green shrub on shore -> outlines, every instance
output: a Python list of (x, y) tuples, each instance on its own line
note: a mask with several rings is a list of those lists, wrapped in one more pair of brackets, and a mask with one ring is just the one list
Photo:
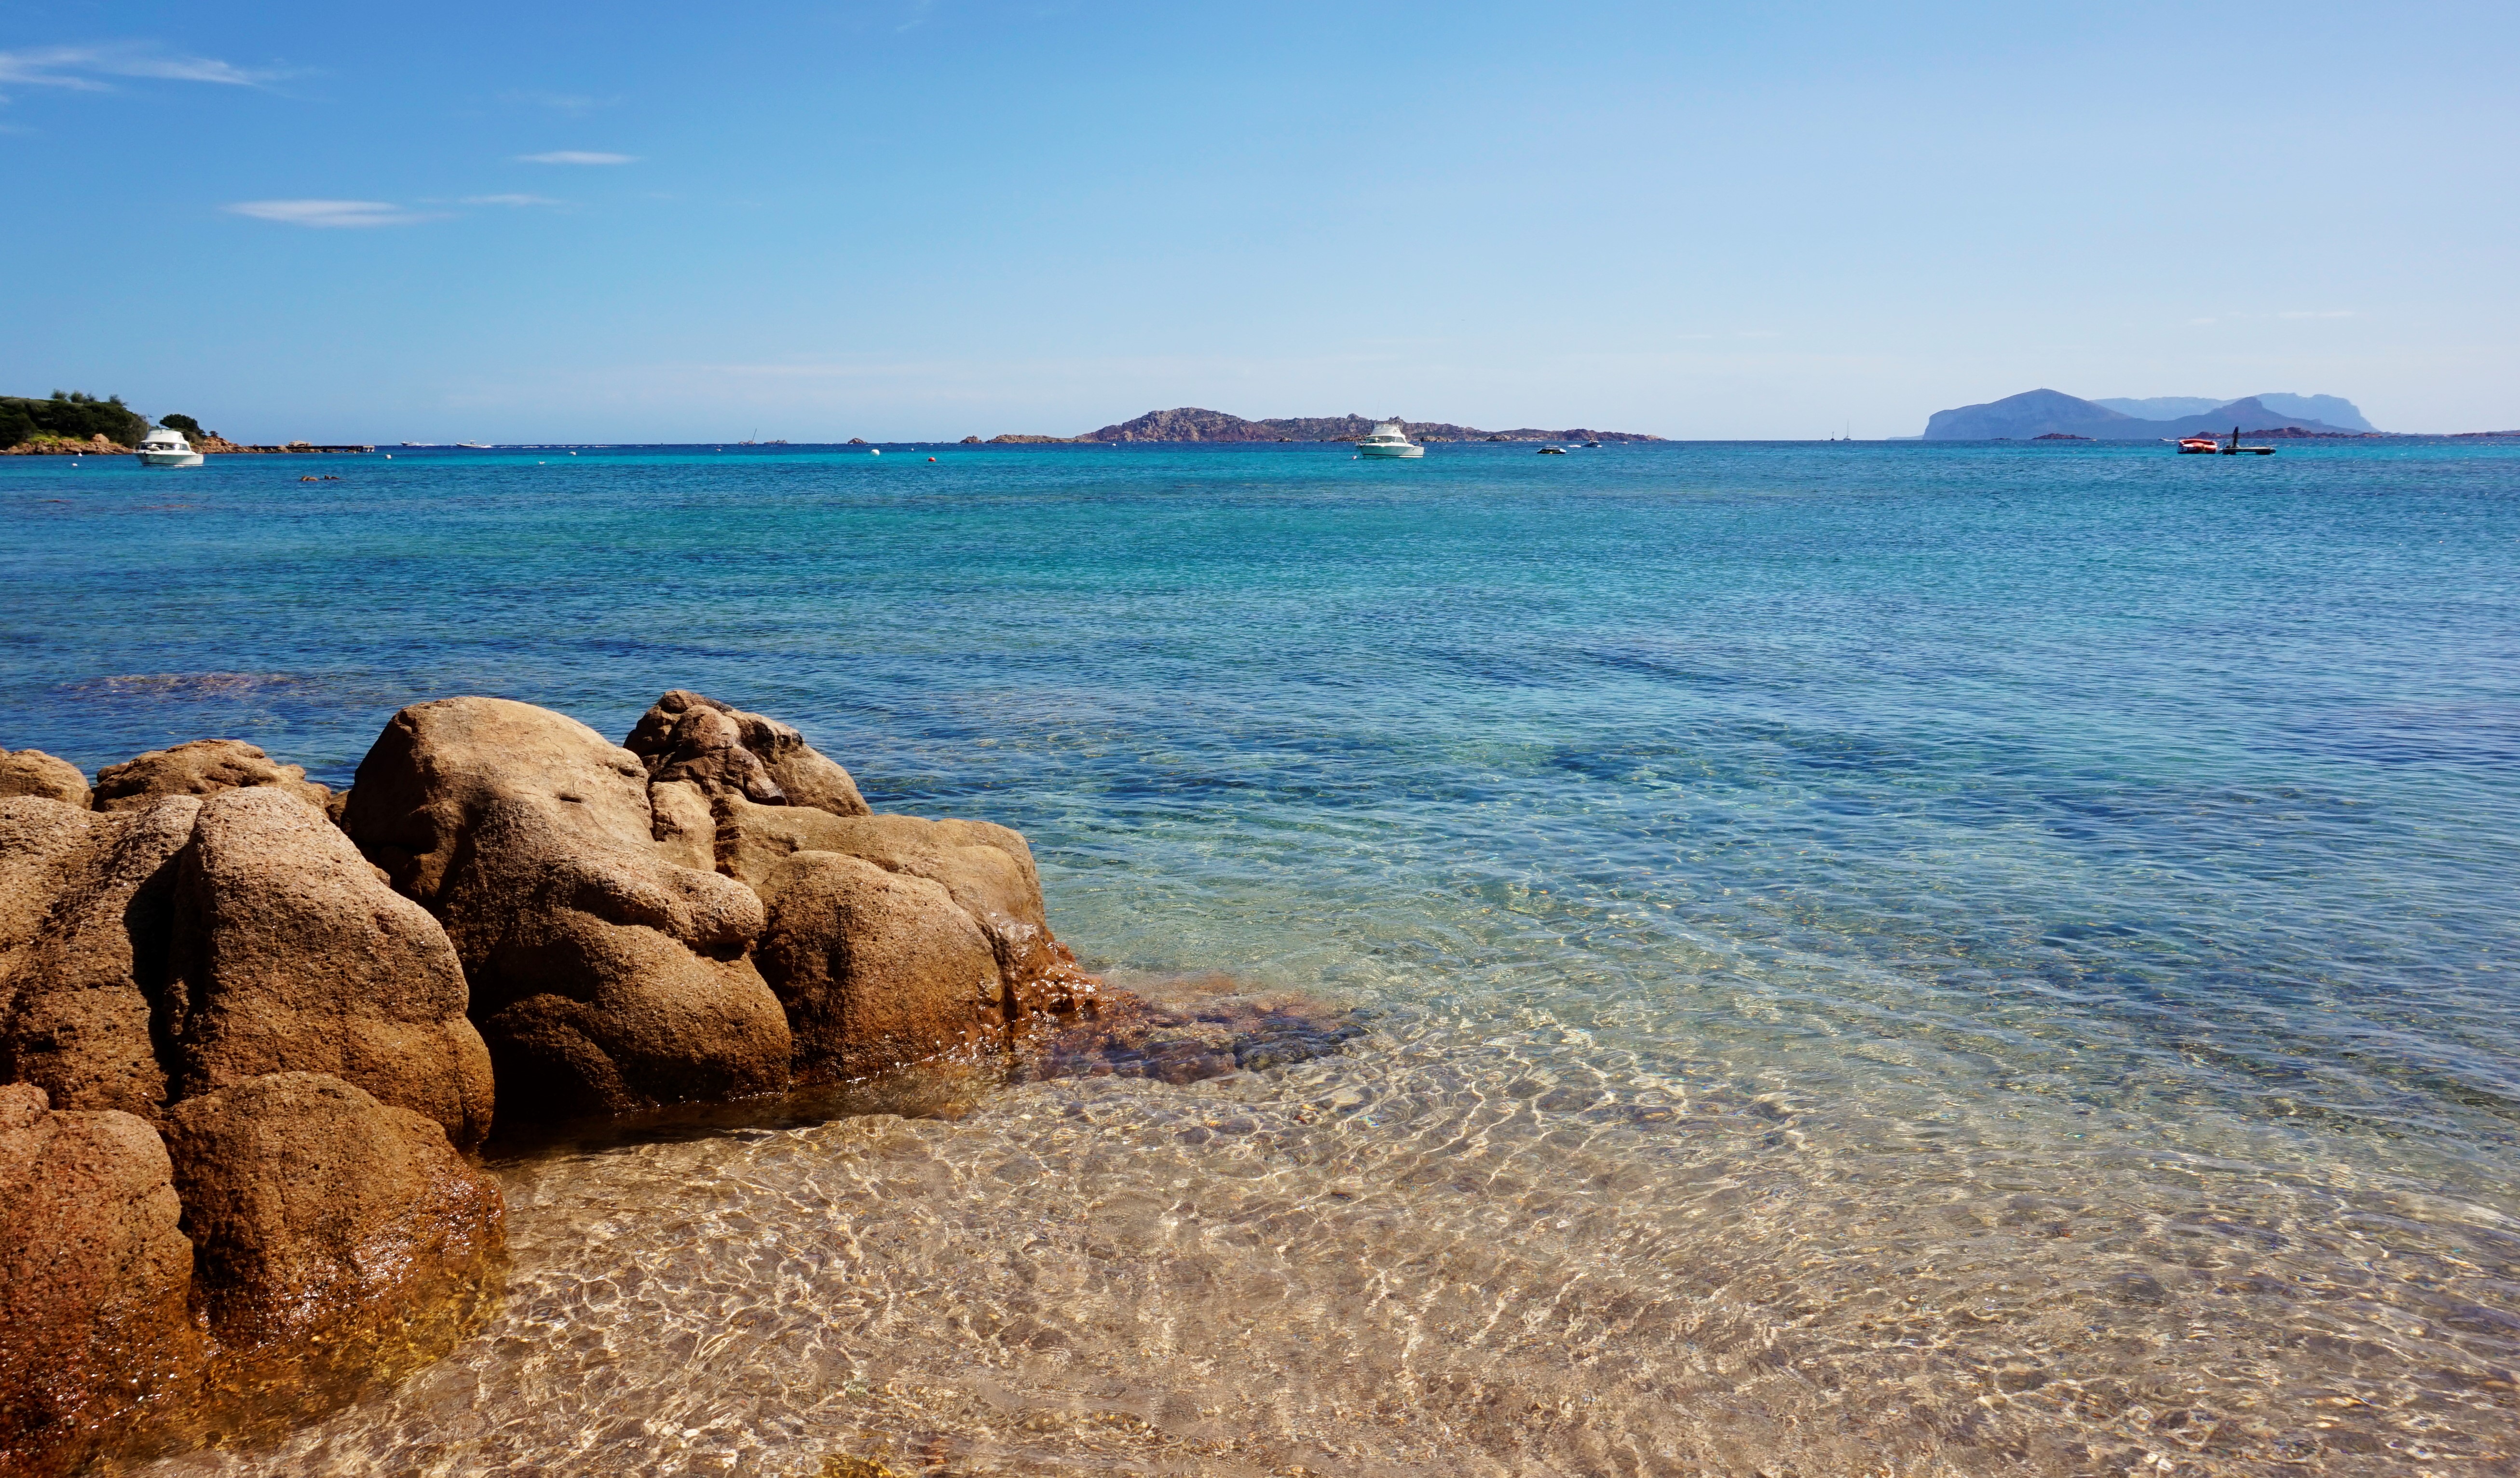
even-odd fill
[(102, 434), (111, 442), (126, 446), (136, 445), (148, 433), (149, 421), (126, 406), (118, 395), (100, 399), (83, 392), (55, 389), (49, 399), (0, 397), (0, 447), (14, 446), (45, 435), (83, 440)]

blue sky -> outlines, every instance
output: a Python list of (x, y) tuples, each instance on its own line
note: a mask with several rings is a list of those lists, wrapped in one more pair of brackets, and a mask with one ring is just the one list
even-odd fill
[(940, 0), (770, 4), (742, 8), (0, 4), (0, 154), (10, 164), (0, 261), (16, 287), (0, 337), (0, 393), (85, 387), (251, 438), (670, 440), (1075, 432), (1160, 406), (1197, 404), (1252, 416), (1357, 413), (1726, 437), (1914, 435), (1930, 411), (2044, 385), (2086, 395), (2343, 393), (2394, 430), (2520, 427), (2520, 6), (1387, 5), (1209, 7)]

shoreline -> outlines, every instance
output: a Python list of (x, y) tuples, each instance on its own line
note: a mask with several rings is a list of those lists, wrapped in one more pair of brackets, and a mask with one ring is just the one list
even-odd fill
[(1184, 1083), (1334, 1052), (1359, 1029), (1308, 997), (1238, 993), (1164, 1007), (1086, 973), (1049, 929), (1029, 847), (1002, 826), (873, 813), (846, 773), (779, 722), (678, 689), (657, 700), (621, 748), (557, 712), (497, 698), (434, 699), (400, 710), (340, 793), (239, 740), (195, 740), (86, 774), (39, 750), (0, 751), (0, 913), (23, 937), (0, 937), (13, 1009), (0, 1024), (0, 1314), (20, 1348), (0, 1358), (0, 1470), (49, 1475), (100, 1457), (192, 1447), (224, 1430), (280, 1431), (440, 1358), (479, 1329), (500, 1298), (507, 1209), (481, 1156), (533, 1158), (532, 1145), (794, 1126), (859, 1114), (951, 1114), (1007, 1083), (1096, 1073)]

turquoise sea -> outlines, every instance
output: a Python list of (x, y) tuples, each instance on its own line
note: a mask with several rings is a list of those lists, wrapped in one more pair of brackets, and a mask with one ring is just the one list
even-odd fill
[(1544, 459), (1519, 446), (1437, 446), (1418, 463), (1357, 462), (1340, 446), (547, 450), (218, 460), (197, 471), (42, 458), (0, 461), (0, 741), (97, 766), (191, 737), (243, 737), (338, 785), (400, 703), (467, 692), (529, 699), (620, 736), (662, 689), (689, 687), (794, 722), (884, 809), (993, 818), (1031, 837), (1058, 930), (1091, 965), (1160, 994), (1233, 983), (1314, 992), (1363, 1010), (1372, 1032), (1331, 1057), (1188, 1086), (1101, 1078), (1008, 1087), (959, 1119), (865, 1118), (510, 1154), (512, 1292), (494, 1326), (445, 1362), (270, 1449), (166, 1458), (158, 1473), (796, 1473), (901, 1472), (1643, 1474), (2520, 1474), (2520, 445), (2297, 445), (2268, 459), (2180, 458), (2159, 447), (1844, 444), (1619, 446)]

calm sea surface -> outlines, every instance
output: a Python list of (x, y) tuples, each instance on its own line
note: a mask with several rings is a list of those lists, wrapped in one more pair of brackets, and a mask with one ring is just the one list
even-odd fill
[(868, 1118), (516, 1156), (504, 1163), (517, 1263), (505, 1314), (452, 1359), (267, 1451), (169, 1459), (175, 1473), (848, 1473), (836, 1454), (961, 1473), (2520, 1473), (2520, 447), (2305, 447), (2269, 459), (2179, 458), (2160, 448), (1909, 445), (1437, 447), (1418, 463), (1359, 463), (1338, 447), (519, 452), (220, 460), (192, 472), (35, 458), (0, 464), (0, 739), (96, 766), (191, 737), (243, 737), (338, 785), (400, 703), (467, 692), (534, 700), (619, 736), (663, 688), (688, 687), (795, 722), (885, 809), (1002, 820), (1032, 838), (1058, 930), (1092, 964), (1152, 989), (1210, 973), (1352, 1003), (1374, 1029), (1339, 1056), (1186, 1087), (1109, 1078), (1008, 1088), (959, 1120)]

